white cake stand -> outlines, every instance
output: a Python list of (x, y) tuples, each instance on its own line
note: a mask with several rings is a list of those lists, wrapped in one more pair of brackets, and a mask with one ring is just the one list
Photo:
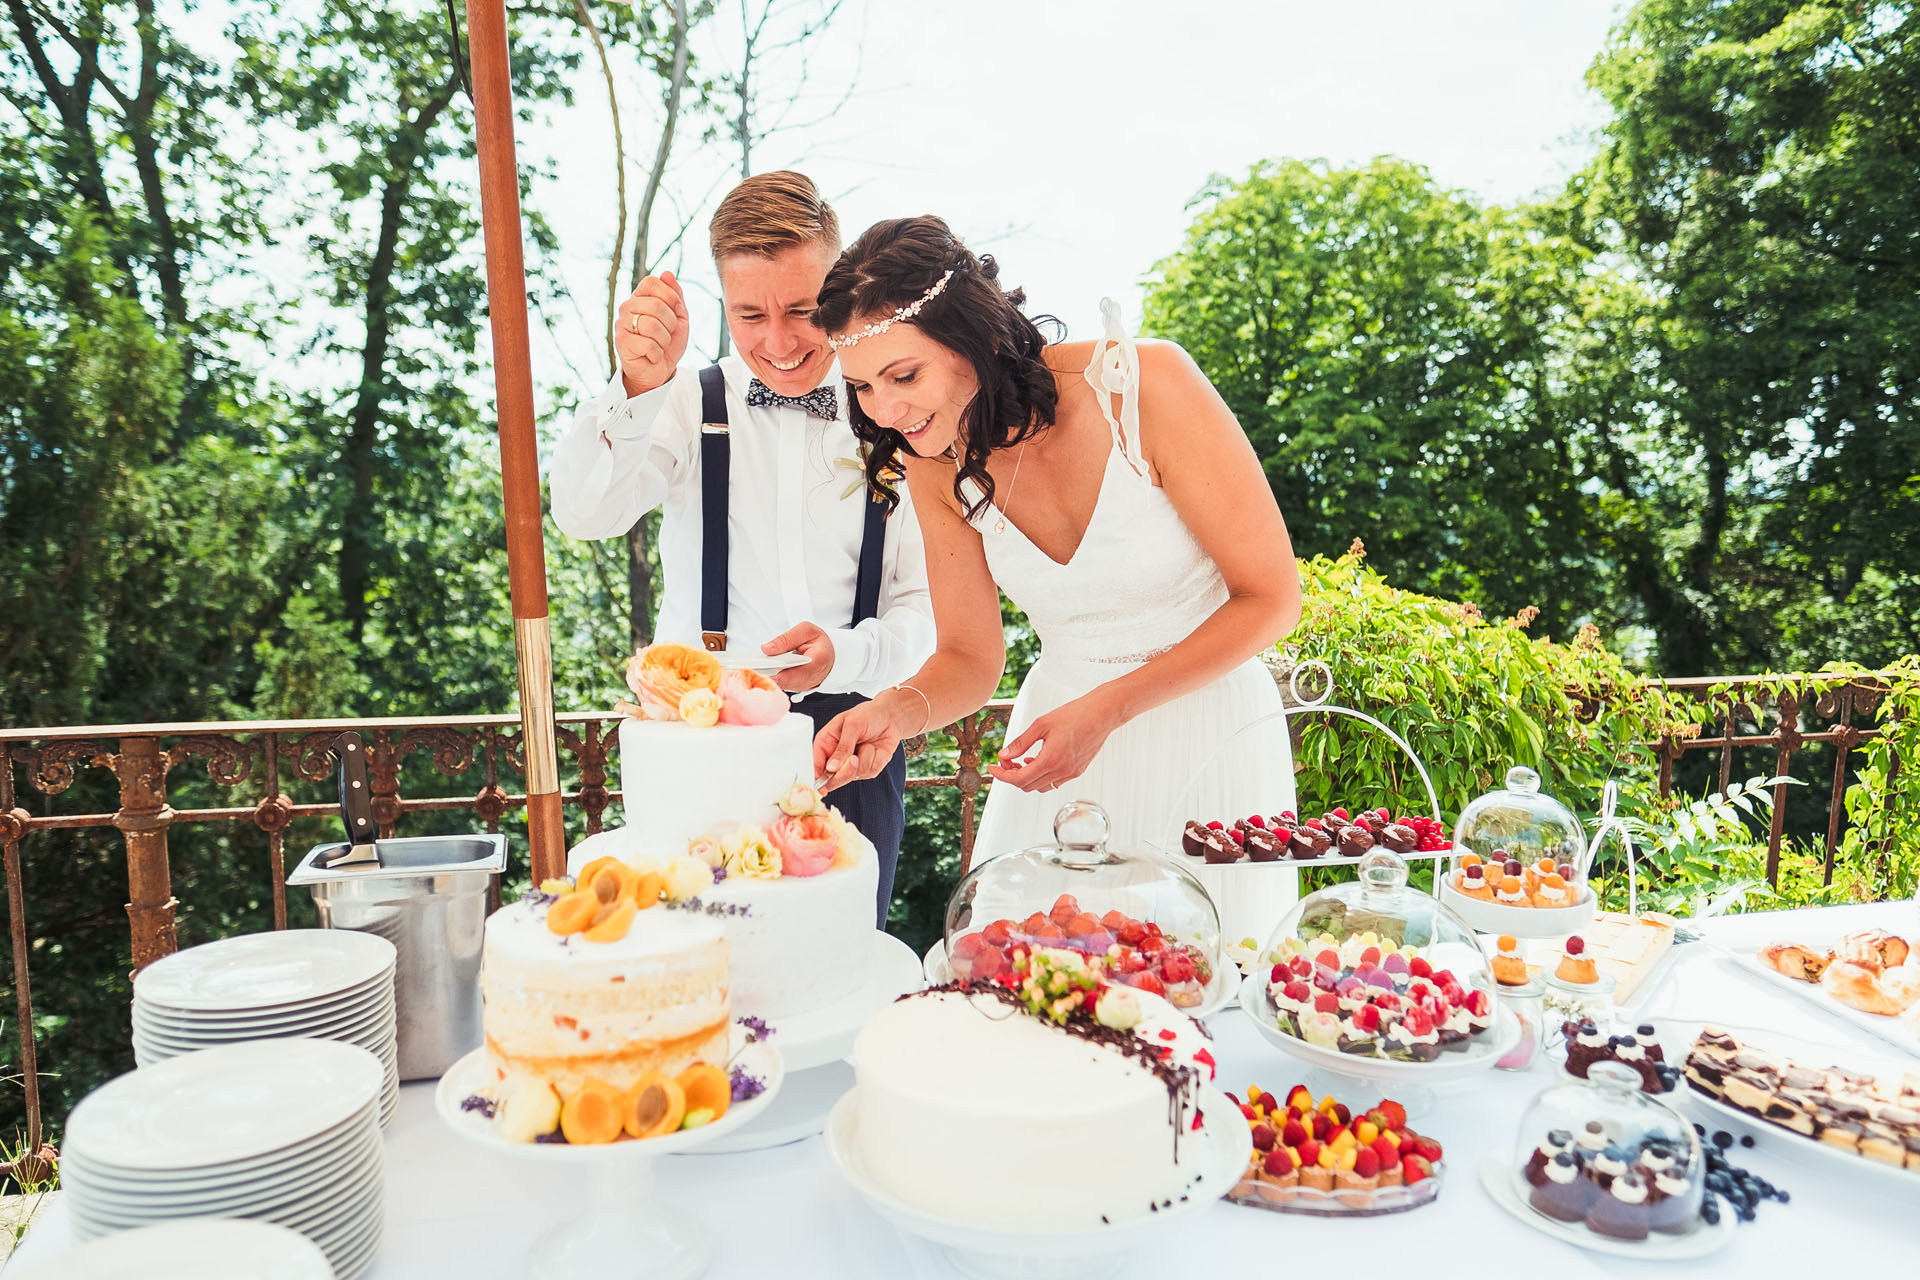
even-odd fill
[(1375, 1086), (1392, 1086), (1391, 1096), (1413, 1116), (1431, 1111), (1434, 1102), (1433, 1085), (1451, 1083), (1477, 1075), (1490, 1068), (1517, 1043), (1522, 1029), (1512, 1012), (1496, 1001), (1496, 1019), (1488, 1034), (1463, 1052), (1444, 1052), (1430, 1063), (1412, 1062), (1350, 1054), (1312, 1044), (1281, 1029), (1265, 983), (1250, 977), (1241, 985), (1240, 1002), (1250, 1021), (1268, 1042), (1314, 1070), (1307, 1083), (1314, 1093), (1367, 1101), (1362, 1095)]
[(1450, 878), (1442, 872), (1439, 900), (1453, 910), (1476, 932), (1496, 936), (1504, 934), (1520, 938), (1562, 938), (1579, 932), (1592, 923), (1597, 911), (1597, 901), (1591, 886), (1582, 886), (1582, 899), (1568, 906), (1556, 908), (1514, 907), (1469, 897), (1454, 890)]
[[(1201, 1093), (1200, 1108), (1205, 1118), (1202, 1129), (1183, 1138), (1205, 1143), (1200, 1158), (1201, 1177), (1184, 1198), (1165, 1208), (1100, 1225), (1024, 1230), (991, 1229), (955, 1216), (936, 1214), (902, 1202), (871, 1180), (858, 1153), (858, 1093), (850, 1092), (835, 1106), (824, 1131), (828, 1154), (841, 1173), (876, 1212), (902, 1230), (940, 1246), (957, 1270), (977, 1280), (1028, 1280), (1039, 1274), (1054, 1280), (1096, 1280), (1113, 1274), (1148, 1236), (1222, 1196), (1237, 1183), (1252, 1154), (1251, 1131), (1237, 1108), (1217, 1089), (1207, 1088)], [(1036, 1194), (1044, 1194), (1044, 1178), (1035, 1184)]]
[(752, 1099), (731, 1105), (724, 1117), (706, 1126), (643, 1140), (623, 1140), (599, 1146), (507, 1142), (483, 1113), (461, 1109), (464, 1100), (493, 1084), (494, 1074), (483, 1047), (456, 1062), (440, 1080), (435, 1094), (436, 1110), (453, 1132), (483, 1148), (542, 1167), (549, 1178), (566, 1166), (582, 1170), (581, 1216), (555, 1225), (540, 1235), (529, 1255), (527, 1273), (534, 1280), (690, 1280), (706, 1271), (712, 1256), (707, 1230), (699, 1221), (655, 1200), (655, 1158), (700, 1148), (750, 1124), (770, 1107), (782, 1089), (784, 1073), (780, 1053), (767, 1044), (744, 1044), (744, 1034), (736, 1031), (734, 1062), (765, 1081), (765, 1091)]
[[(1197, 1019), (1204, 1019), (1236, 1005), (1241, 984), (1241, 976), (1237, 966), (1224, 957), (1204, 991), (1200, 1006), (1180, 1010)], [(954, 980), (947, 964), (944, 940), (933, 944), (920, 963), (927, 985), (940, 985)]]

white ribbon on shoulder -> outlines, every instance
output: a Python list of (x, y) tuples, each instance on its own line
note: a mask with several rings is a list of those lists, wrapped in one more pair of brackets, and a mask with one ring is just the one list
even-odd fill
[[(1083, 375), (1096, 394), (1103, 416), (1113, 436), (1116, 447), (1136, 475), (1145, 478), (1148, 474), (1139, 456), (1139, 412), (1138, 407), (1139, 365), (1136, 345), (1122, 323), (1119, 306), (1110, 298), (1103, 298), (1101, 308), (1105, 330)], [(1120, 413), (1116, 420), (1111, 403), (1112, 396), (1120, 396)]]

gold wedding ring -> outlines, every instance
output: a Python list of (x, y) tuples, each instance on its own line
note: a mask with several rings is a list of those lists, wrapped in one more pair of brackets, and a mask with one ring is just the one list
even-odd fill
[(630, 314), (630, 331), (636, 334), (640, 332), (639, 321), (640, 318), (637, 313)]

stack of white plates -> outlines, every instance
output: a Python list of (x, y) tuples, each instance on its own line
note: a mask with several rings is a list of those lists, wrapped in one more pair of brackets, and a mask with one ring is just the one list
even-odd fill
[(383, 1229), (384, 1166), (377, 1112), (382, 1066), (367, 1050), (333, 1041), (296, 1039), (247, 1042), (187, 1054), (120, 1076), (84, 1099), (70, 1114), (60, 1161), (63, 1189), (76, 1236), (83, 1241), (178, 1219), (222, 1217), (258, 1220), (298, 1231), (319, 1247), (341, 1280), (365, 1271), (379, 1246)]
[(37, 1267), (7, 1271), (8, 1280), (335, 1280), (326, 1256), (306, 1237), (275, 1224), (229, 1219), (196, 1219), (128, 1231), (72, 1249)]
[(235, 936), (184, 950), (149, 965), (135, 978), (132, 1017), (135, 1061), (143, 1067), (201, 1049), (243, 1041), (294, 1038), (331, 1039), (365, 1048), (379, 1059), (385, 1071), (379, 1104), (381, 1125), (390, 1121), (398, 1098), (395, 992), (396, 948), (383, 938), (351, 930), (295, 930)]

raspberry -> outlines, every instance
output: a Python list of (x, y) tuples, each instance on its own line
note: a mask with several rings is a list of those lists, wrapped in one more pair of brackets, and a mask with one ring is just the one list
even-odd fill
[(1324, 824), (1322, 819), (1318, 818), (1313, 818), (1306, 821), (1305, 826), (1318, 830), (1324, 830)]
[(1326, 993), (1315, 997), (1314, 1006), (1315, 1012), (1331, 1014), (1337, 1013), (1339, 1008), (1339, 1001), (1337, 995)]
[(1384, 823), (1391, 823), (1392, 815), (1388, 807), (1384, 806), (1380, 806), (1373, 811)]
[(1312, 993), (1312, 988), (1305, 983), (1296, 979), (1286, 983), (1283, 989), (1285, 995), (1288, 999), (1297, 1003), (1307, 1001)]
[(1251, 1130), (1252, 1143), (1255, 1149), (1261, 1151), (1271, 1151), (1275, 1146), (1277, 1140), (1273, 1129), (1265, 1124), (1254, 1124)]
[(1295, 810), (1281, 810), (1280, 817), (1291, 822), (1297, 821), (1298, 816)]
[(1248, 817), (1246, 821), (1249, 825), (1264, 829), (1267, 827), (1267, 820), (1261, 815), (1255, 814)]
[(1372, 998), (1372, 1004), (1384, 1012), (1398, 1012), (1401, 1006), (1401, 997), (1391, 993), (1383, 993)]
[(1007, 945), (1011, 938), (1010, 922), (1003, 920), (998, 920), (991, 923), (979, 934), (989, 946), (1003, 947)]
[(1239, 846), (1244, 846), (1245, 842), (1245, 836), (1243, 831), (1237, 829), (1228, 833), (1231, 837), (1234, 843)]
[(1225, 829), (1223, 822), (1216, 820), (1206, 824), (1209, 830), (1219, 831)]
[(1304, 956), (1295, 956), (1288, 963), (1289, 970), (1297, 977), (1304, 978), (1310, 977), (1314, 971), (1313, 963)]
[(1295, 833), (1292, 828), (1282, 825), (1275, 825), (1271, 829), (1274, 840), (1279, 844), (1283, 846), (1291, 842)]
[(1315, 963), (1328, 969), (1338, 971), (1341, 966), (1338, 954), (1332, 950), (1323, 950), (1314, 957)]
[[(982, 933), (968, 933), (955, 940), (952, 957), (957, 960), (969, 960), (988, 944)], [(1001, 944), (1004, 945), (1005, 935), (1003, 930)]]
[(1379, 948), (1370, 946), (1364, 949), (1361, 955), (1360, 960), (1363, 965), (1371, 965), (1376, 966), (1380, 964), (1382, 959), (1382, 953)]
[(1431, 977), (1433, 972), (1431, 964), (1423, 957), (1416, 956), (1409, 963), (1409, 971), (1414, 978), (1426, 978)]
[(1381, 1023), (1380, 1011), (1375, 1005), (1365, 1005), (1355, 1012), (1353, 1019), (1355, 1025), (1362, 1031), (1371, 1033), (1379, 1030)]

